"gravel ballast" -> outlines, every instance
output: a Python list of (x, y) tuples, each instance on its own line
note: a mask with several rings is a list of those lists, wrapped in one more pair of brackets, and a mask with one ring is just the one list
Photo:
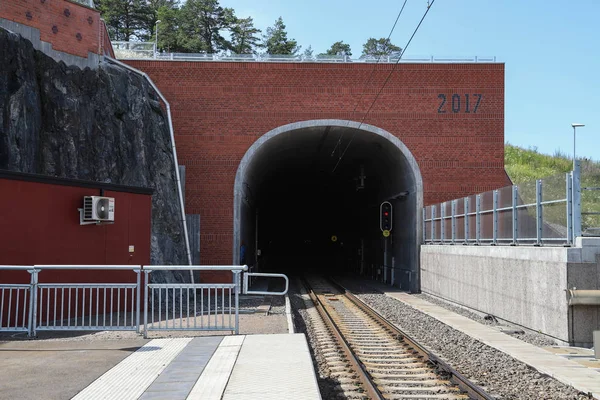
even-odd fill
[(520, 327), (511, 325), (490, 316), (481, 315), (459, 306), (457, 306), (431, 295), (425, 294), (417, 294), (415, 296), (436, 305), (473, 320), (479, 323), (493, 327), (515, 338), (536, 346), (541, 347), (554, 346), (558, 344), (556, 341), (543, 334), (530, 331), (526, 331)]
[(385, 295), (369, 293), (370, 294), (359, 294), (360, 298), (424, 346), (447, 362), (461, 373), (486, 389), (488, 393), (500, 399), (589, 399), (587, 395), (544, 374), (500, 351), (486, 345), (469, 336), (458, 331), (402, 302)]

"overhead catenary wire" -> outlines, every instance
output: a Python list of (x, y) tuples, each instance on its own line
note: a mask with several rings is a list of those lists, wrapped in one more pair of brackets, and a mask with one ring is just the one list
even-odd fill
[[(383, 54), (380, 54), (372, 69), (368, 79), (365, 83), (359, 99), (355, 105), (352, 112), (352, 116), (354, 115), (358, 106), (362, 100), (365, 90), (372, 78), (375, 71), (377, 65), (383, 57)], [(402, 14), (408, 0), (404, 0), (404, 2), (389, 33), (385, 43), (387, 45), (390, 41), (392, 35), (398, 22), (400, 17)], [(336, 145), (332, 151), (331, 156), (333, 156), (336, 150), (341, 143), (342, 134), (341, 133), (337, 143), (336, 141)]]
[(357, 133), (360, 129), (371, 110), (378, 99), (383, 90), (389, 81), (396, 68), (402, 59), (403, 55), (413, 39), (427, 15), (430, 9), (435, 2), (435, 0), (431, 0), (428, 4), (426, 10), (412, 34), (411, 36), (402, 50), (398, 59), (394, 65), (389, 73), (380, 89), (377, 93), (375, 98), (361, 120), (359, 125), (347, 144), (334, 167), (331, 173), (335, 172), (340, 163)]

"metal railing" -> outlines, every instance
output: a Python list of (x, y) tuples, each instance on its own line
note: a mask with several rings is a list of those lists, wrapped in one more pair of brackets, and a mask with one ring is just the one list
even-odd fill
[[(230, 331), (239, 334), (239, 309), (240, 273), (247, 270), (247, 266), (187, 266), (183, 267), (171, 266), (144, 266), (145, 280), (144, 336), (147, 337), (148, 331), (171, 330), (179, 330)], [(205, 283), (193, 284), (171, 283), (150, 283), (150, 275), (152, 271), (169, 271), (179, 269), (202, 271), (221, 271), (232, 273), (232, 281), (228, 283)]]
[[(31, 321), (29, 320), (31, 305), (31, 284), (0, 283), (0, 332), (30, 332)], [(18, 270), (32, 272), (32, 267), (26, 266), (0, 266), (0, 270)]]
[(164, 61), (197, 61), (212, 62), (216, 61), (225, 62), (306, 62), (329, 63), (452, 63), (497, 63), (495, 56), (470, 56), (464, 57), (442, 56), (404, 56), (399, 60), (399, 55), (393, 55), (378, 57), (369, 56), (369, 57), (352, 58), (348, 56), (314, 55), (316, 56), (296, 55), (247, 54), (234, 54), (220, 53), (216, 54), (202, 53), (190, 53), (156, 52), (155, 42), (133, 42), (113, 41), (112, 45), (117, 59), (154, 59)]
[[(94, 330), (133, 330), (139, 332), (139, 320), (141, 277), (140, 276), (141, 266), (121, 265), (34, 265), (31, 282), (33, 295), (32, 320), (31, 334), (35, 336), (38, 331), (65, 330), (89, 331)], [(39, 275), (47, 270), (127, 270), (136, 273), (136, 283), (73, 283), (69, 282), (59, 283), (39, 283)]]
[[(141, 293), (144, 292), (143, 311), (144, 337), (151, 331), (181, 330), (230, 331), (239, 334), (239, 294), (286, 295), (289, 285), (288, 277), (282, 274), (258, 273), (247, 274), (256, 277), (282, 277), (285, 281), (284, 292), (252, 291), (248, 290), (248, 277), (244, 277), (243, 287), (241, 274), (248, 270), (248, 266), (142, 266), (120, 265), (36, 265), (32, 266), (0, 266), (0, 273), (11, 270), (27, 272), (29, 282), (0, 283), (0, 331), (27, 332), (29, 336), (36, 336), (38, 331), (87, 331), (116, 330), (141, 332)], [(119, 283), (76, 282), (56, 283), (40, 283), (39, 279), (45, 270), (75, 270), (79, 271), (94, 270), (124, 270), (136, 273), (135, 282)], [(216, 283), (151, 283), (152, 271), (198, 271), (231, 272), (231, 281)], [(141, 281), (141, 272), (144, 272), (144, 285)]]
[(509, 244), (513, 245), (524, 244), (543, 245), (541, 244), (572, 245), (577, 237), (581, 236), (581, 191), (579, 162), (574, 171), (563, 175), (550, 177), (530, 183), (509, 186), (496, 190), (428, 206), (423, 209), (423, 242), (427, 244)]
[[(274, 273), (256, 273), (248, 272), (244, 274), (244, 288), (243, 290), (244, 294), (269, 295), (286, 295), (289, 289), (289, 281), (288, 277), (284, 274)], [(249, 283), (252, 277), (270, 277), (283, 278), (285, 282), (285, 286), (284, 290), (279, 292), (257, 291), (249, 289)]]

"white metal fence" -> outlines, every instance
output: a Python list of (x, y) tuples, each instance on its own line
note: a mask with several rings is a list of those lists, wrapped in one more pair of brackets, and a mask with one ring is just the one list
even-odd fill
[[(143, 306), (143, 325), (144, 337), (150, 331), (182, 330), (229, 331), (239, 334), (239, 293), (278, 295), (287, 294), (288, 278), (281, 274), (251, 274), (255, 276), (282, 277), (286, 281), (285, 290), (281, 292), (250, 292), (245, 277), (243, 287), (241, 274), (247, 271), (247, 266), (144, 266), (118, 265), (36, 265), (32, 266), (0, 266), (0, 275), (4, 271), (21, 271), (28, 274), (28, 279), (20, 278), (23, 282), (0, 283), (0, 332), (26, 332), (33, 337), (40, 331), (88, 331), (103, 330), (140, 331), (142, 327), (141, 320)], [(49, 277), (48, 270), (88, 271), (93, 270), (130, 271), (134, 274), (128, 283), (71, 282), (40, 282), (40, 278)], [(231, 277), (225, 273), (227, 282), (207, 283), (163, 283), (151, 282), (151, 272), (169, 270), (231, 273)], [(145, 279), (142, 285), (142, 271)], [(140, 300), (143, 292), (144, 300)]]
[(378, 57), (371, 57), (351, 58), (350, 56), (320, 55), (311, 56), (301, 55), (244, 54), (220, 53), (216, 54), (202, 53), (190, 53), (156, 52), (155, 42), (135, 42), (113, 41), (112, 45), (117, 59), (152, 59), (168, 61), (202, 61), (209, 62), (213, 61), (230, 62), (308, 62), (331, 63), (395, 63), (399, 62), (410, 63), (496, 63), (496, 56), (469, 56), (465, 57), (445, 56), (404, 56), (399, 60), (399, 55), (393, 55)]
[(550, 177), (533, 182), (505, 187), (500, 189), (428, 206), (423, 209), (422, 221), (423, 225), (423, 242), (429, 244), (489, 244), (493, 245), (504, 244), (539, 244), (572, 245), (577, 237), (582, 236), (581, 187), (580, 167), (578, 162), (575, 170), (563, 175)]

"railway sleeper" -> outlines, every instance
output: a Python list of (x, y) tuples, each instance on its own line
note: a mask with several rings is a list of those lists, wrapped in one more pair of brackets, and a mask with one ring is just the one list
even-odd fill
[(403, 371), (403, 373), (395, 373), (391, 374), (374, 372), (369, 374), (378, 382), (383, 382), (391, 380), (409, 380), (413, 381), (428, 380), (439, 380), (439, 378), (436, 374), (432, 372), (428, 372), (410, 373)]
[(425, 387), (409, 386), (387, 386), (387, 385), (380, 388), (383, 393), (389, 393), (408, 392), (412, 394), (416, 393), (431, 394), (451, 393), (454, 394), (463, 394), (458, 387), (452, 386), (429, 386)]
[(469, 399), (469, 396), (465, 394), (456, 394), (452, 395), (446, 394), (433, 394), (429, 395), (419, 394), (387, 394), (383, 396), (389, 400), (415, 399), (422, 400), (427, 400), (431, 399), (432, 400), (437, 399), (452, 400), (457, 399), (455, 400)]
[(379, 358), (365, 357), (365, 360), (363, 360), (364, 365), (365, 364), (371, 364), (376, 365), (382, 363), (392, 362), (403, 363), (411, 363), (419, 361), (423, 362), (422, 361), (422, 359), (418, 357), (403, 357), (383, 358)]
[(423, 369), (423, 365), (421, 362), (400, 364), (401, 363), (370, 363), (366, 361), (362, 362), (371, 370), (383, 370), (388, 371), (391, 369), (402, 369), (400, 370), (408, 369), (413, 370), (417, 368)]

